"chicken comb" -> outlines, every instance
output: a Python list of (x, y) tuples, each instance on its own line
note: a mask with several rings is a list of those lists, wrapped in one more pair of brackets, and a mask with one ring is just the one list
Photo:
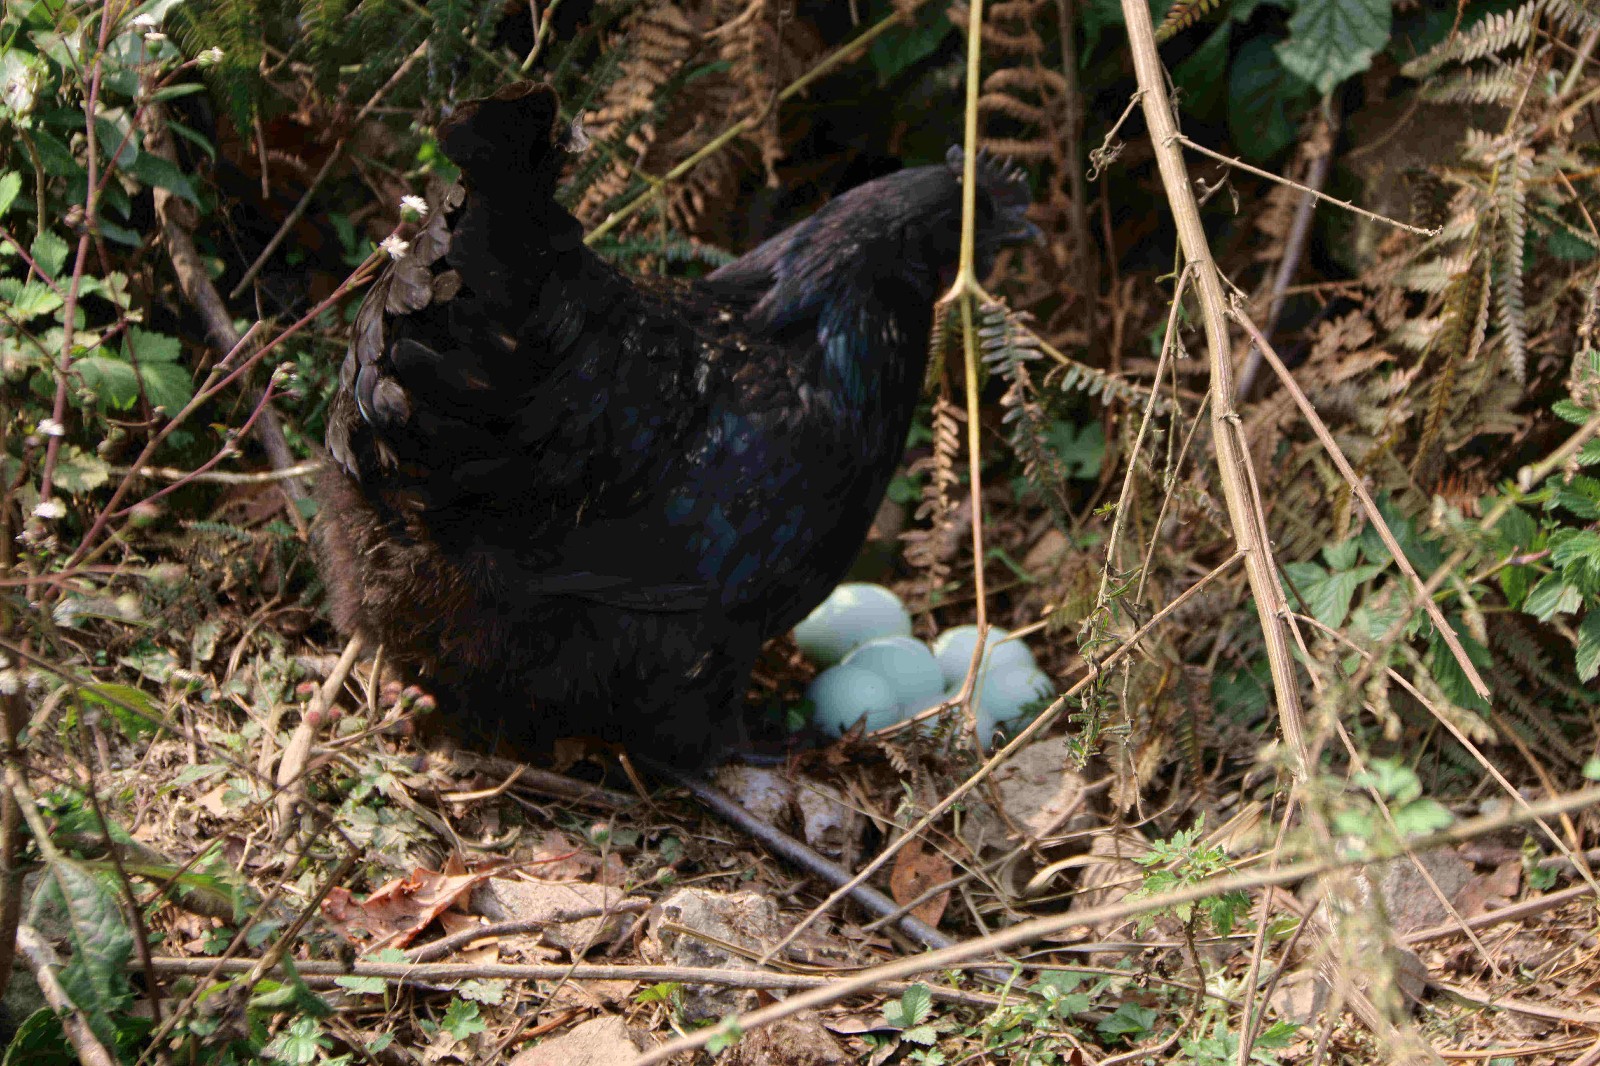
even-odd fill
[[(1012, 160), (995, 156), (986, 149), (980, 147), (976, 161), (981, 185), (1001, 185), (1008, 184), (1027, 186), (1028, 175), (1025, 169)], [(964, 151), (961, 145), (951, 145), (946, 154), (946, 165), (960, 177), (964, 162)]]

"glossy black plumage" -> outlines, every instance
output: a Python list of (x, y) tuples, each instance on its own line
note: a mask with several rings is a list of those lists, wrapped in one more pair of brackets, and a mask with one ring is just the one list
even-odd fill
[[(320, 483), (319, 548), (338, 626), (384, 643), (387, 656), (431, 688), (449, 717), (528, 747), (562, 735), (600, 735), (655, 757), (691, 766), (715, 757), (762, 641), (788, 630), (834, 588), (857, 552), (901, 453), (924, 373), (932, 305), (953, 277), (960, 233), (959, 164), (910, 169), (853, 190), (727, 267), (692, 285), (628, 279), (583, 246), (581, 226), (551, 198), (567, 150), (553, 92), (524, 83), (464, 109), (442, 136), (444, 152), (462, 169), (462, 184), (432, 192), (426, 224), (363, 302), (328, 424), (332, 466)], [(1026, 187), (1016, 177), (985, 161), (979, 193), (981, 267), (1002, 243), (1028, 236)]]

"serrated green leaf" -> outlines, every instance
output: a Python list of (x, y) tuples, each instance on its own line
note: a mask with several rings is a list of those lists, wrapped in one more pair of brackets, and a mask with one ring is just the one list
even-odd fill
[(116, 1016), (124, 1011), (133, 998), (128, 978), (133, 941), (110, 887), (73, 861), (60, 859), (49, 862), (49, 874), (35, 899), (35, 907), (55, 907), (63, 920), (60, 925), (70, 947), (70, 960), (59, 972), (60, 982), (75, 1006), (81, 1011), (98, 1038), (109, 1047), (117, 1045)]
[(100, 403), (114, 410), (127, 410), (137, 402), (139, 395), (139, 380), (132, 366), (120, 359), (104, 355), (93, 355), (77, 359), (72, 365), (73, 371), (80, 376), (83, 385), (97, 396)]
[(1569, 399), (1564, 398), (1555, 401), (1551, 406), (1552, 413), (1567, 422), (1581, 426), (1587, 423), (1595, 415), (1591, 410)]
[(69, 247), (66, 241), (52, 232), (45, 231), (38, 234), (33, 241), (30, 253), (43, 273), (52, 280), (60, 276), (69, 252)]
[(181, 355), (182, 345), (178, 338), (159, 333), (138, 328), (132, 328), (122, 347), (122, 355), (131, 362), (136, 355), (139, 363), (165, 362), (169, 363), (176, 362)]
[(1600, 670), (1600, 608), (1591, 606), (1577, 629), (1576, 658), (1576, 670), (1580, 679), (1585, 682), (1592, 681)]
[(22, 184), (21, 175), (15, 172), (7, 172), (0, 175), (0, 216), (4, 215), (10, 208), (20, 193)]
[(1577, 612), (1583, 605), (1583, 599), (1580, 591), (1557, 574), (1549, 574), (1529, 594), (1522, 610), (1542, 621), (1548, 621), (1558, 615)]
[(1390, 35), (1392, 19), (1392, 0), (1301, 0), (1289, 23), (1291, 38), (1275, 47), (1275, 53), (1285, 69), (1326, 95), (1347, 78), (1369, 69), (1374, 55), (1386, 45)]
[(174, 415), (184, 407), (193, 396), (193, 386), (188, 372), (185, 368), (169, 363), (140, 364), (140, 375), (149, 402), (154, 406), (163, 408), (169, 416)]
[(1397, 829), (1403, 837), (1413, 837), (1438, 831), (1449, 827), (1454, 821), (1454, 814), (1433, 799), (1424, 798), (1408, 804), (1392, 813)]
[(72, 445), (65, 445), (60, 449), (55, 475), (55, 482), (58, 487), (70, 493), (83, 493), (99, 487), (109, 480), (110, 468), (99, 456)]
[(907, 1028), (919, 1025), (928, 1017), (932, 1008), (932, 996), (927, 986), (919, 982), (912, 985), (902, 994), (899, 1001), (901, 1009), (902, 1027)]
[(924, 1046), (931, 1046), (937, 1040), (937, 1032), (932, 1026), (922, 1025), (903, 1030), (900, 1035), (902, 1039), (908, 1042)]
[(35, 279), (25, 282), (18, 278), (0, 278), (0, 303), (8, 304), (10, 316), (15, 320), (24, 322), (59, 309), (63, 304), (62, 298), (40, 279)]

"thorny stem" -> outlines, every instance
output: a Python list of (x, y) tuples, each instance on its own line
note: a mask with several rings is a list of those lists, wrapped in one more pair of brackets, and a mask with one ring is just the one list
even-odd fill
[(1249, 459), (1233, 400), (1234, 388), (1224, 294), (1220, 274), (1210, 251), (1189, 180), (1161, 61), (1156, 51), (1149, 7), (1141, 0), (1121, 0), (1149, 133), (1185, 259), (1194, 264), (1210, 361), (1213, 445), (1236, 544), (1246, 557), (1247, 578), (1254, 595), (1270, 666), (1279, 720), (1294, 777), (1303, 782), (1310, 774), (1310, 755), (1305, 736), (1298, 683), (1284, 622), (1287, 608), (1271, 554), (1264, 516), (1253, 490)]

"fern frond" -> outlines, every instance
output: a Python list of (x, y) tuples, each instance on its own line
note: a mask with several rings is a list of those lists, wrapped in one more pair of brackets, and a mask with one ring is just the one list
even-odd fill
[(1049, 443), (1050, 424), (1027, 365), (1042, 358), (1037, 337), (1025, 325), (1024, 313), (1014, 313), (999, 302), (988, 302), (981, 307), (978, 333), (983, 361), (1009, 385), (1000, 403), (1006, 410), (1001, 422), (1010, 427), (1009, 442), (1022, 467), (1024, 479), (1045, 501), (1062, 525), (1069, 521), (1067, 487), (1071, 472)]
[(1515, 47), (1519, 48), (1527, 44), (1544, 0), (1535, 0), (1508, 12), (1490, 15), (1464, 32), (1450, 37), (1429, 51), (1405, 64), (1401, 70), (1407, 77), (1422, 79), (1450, 61), (1468, 62)]
[(1191, 26), (1210, 13), (1221, 0), (1177, 0), (1168, 11), (1160, 26), (1156, 30), (1156, 39), (1158, 43), (1168, 40)]
[(1441, 103), (1467, 103), (1492, 104), (1509, 102), (1520, 94), (1532, 69), (1532, 64), (1525, 61), (1511, 66), (1482, 72), (1466, 71), (1428, 80), (1420, 87), (1419, 94), (1425, 100)]
[(1494, 187), (1500, 226), (1500, 254), (1496, 269), (1497, 315), (1513, 376), (1518, 383), (1525, 383), (1527, 367), (1527, 320), (1524, 296), (1524, 254), (1527, 226), (1527, 185), (1532, 175), (1533, 157), (1531, 149), (1520, 149), (1501, 164)]

